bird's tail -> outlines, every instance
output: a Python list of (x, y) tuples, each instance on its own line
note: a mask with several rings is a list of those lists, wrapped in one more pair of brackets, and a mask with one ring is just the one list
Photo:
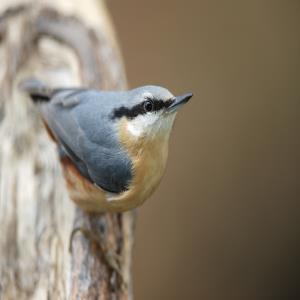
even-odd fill
[(53, 89), (52, 89), (48, 87), (43, 83), (42, 82), (35, 79), (28, 79), (23, 81), (19, 84), (19, 88), (30, 96), (33, 101), (33, 102), (37, 103), (42, 102), (48, 102), (51, 98), (53, 94)]

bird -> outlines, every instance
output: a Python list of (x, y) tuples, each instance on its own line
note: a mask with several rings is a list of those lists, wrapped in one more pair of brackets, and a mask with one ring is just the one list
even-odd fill
[(57, 145), (63, 173), (70, 198), (80, 207), (87, 212), (123, 212), (136, 208), (149, 198), (158, 186), (163, 176), (167, 162), (169, 138), (176, 115), (180, 108), (189, 101), (193, 94), (189, 93), (175, 97), (170, 91), (163, 87), (152, 85), (144, 86), (124, 91), (112, 91), (92, 89), (79, 87), (71, 88), (51, 88), (38, 80), (30, 79), (22, 82), (20, 87), (32, 100), (37, 107), (47, 131), (52, 139)]

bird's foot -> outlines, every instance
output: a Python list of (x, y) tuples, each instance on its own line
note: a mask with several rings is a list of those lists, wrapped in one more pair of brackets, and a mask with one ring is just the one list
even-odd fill
[(110, 249), (103, 241), (100, 236), (99, 236), (90, 230), (86, 228), (80, 227), (76, 227), (78, 228), (74, 228), (72, 232), (70, 237), (69, 250), (72, 254), (72, 242), (74, 237), (77, 232), (81, 232), (84, 236), (92, 242), (96, 243), (99, 247), (101, 249), (101, 253), (103, 254), (105, 262), (108, 266), (110, 268), (119, 276), (121, 282), (121, 286), (122, 288), (126, 288), (127, 287), (127, 283), (125, 282), (124, 277), (121, 270), (121, 263), (122, 259), (120, 255), (118, 255), (115, 251)]

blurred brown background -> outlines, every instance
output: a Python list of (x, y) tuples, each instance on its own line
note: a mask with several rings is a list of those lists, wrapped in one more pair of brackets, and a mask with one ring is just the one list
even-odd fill
[(164, 85), (176, 94), (192, 91), (195, 95), (193, 99), (179, 114), (171, 140), (168, 168), (158, 191), (139, 211), (134, 262), (134, 287), (136, 299), (141, 300), (161, 299), (165, 300), (190, 299), (221, 300), (248, 299), (300, 299), (300, 137), (300, 0), (259, 0), (245, 1), (199, 0), (195, 1), (165, 0), (142, 1), (138, 0), (117, 1), (109, 0), (108, 4), (113, 17), (121, 44), (131, 87), (149, 83)]

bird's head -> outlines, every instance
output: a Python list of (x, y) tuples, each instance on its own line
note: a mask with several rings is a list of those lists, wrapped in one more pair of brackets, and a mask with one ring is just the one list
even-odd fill
[(142, 137), (147, 139), (159, 135), (168, 137), (172, 127), (178, 109), (188, 102), (192, 95), (191, 93), (176, 97), (163, 87), (155, 86), (146, 86), (137, 88), (127, 92), (126, 98), (126, 102), (114, 110), (113, 115), (115, 119), (126, 119), (126, 128), (130, 135), (136, 138)]

